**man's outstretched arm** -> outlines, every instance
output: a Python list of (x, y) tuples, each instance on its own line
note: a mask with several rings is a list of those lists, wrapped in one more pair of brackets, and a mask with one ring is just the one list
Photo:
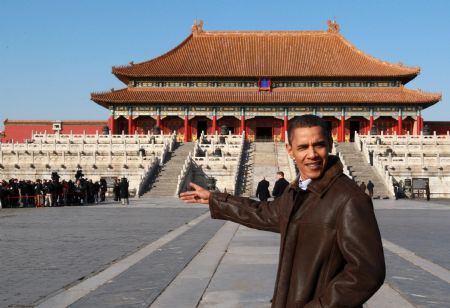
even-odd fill
[(186, 192), (180, 194), (180, 198), (187, 203), (194, 203), (209, 204), (211, 214), (211, 218), (229, 220), (252, 228), (275, 232), (280, 232), (279, 227), (279, 206), (274, 202), (261, 202), (253, 200), (249, 198), (233, 196), (225, 193), (211, 192), (191, 182), (190, 186), (195, 190)]

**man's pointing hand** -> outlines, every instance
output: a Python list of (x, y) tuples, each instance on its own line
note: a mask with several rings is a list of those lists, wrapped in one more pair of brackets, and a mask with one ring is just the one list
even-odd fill
[(198, 185), (191, 182), (189, 185), (190, 185), (190, 187), (194, 189), (193, 191), (189, 191), (181, 193), (180, 192), (180, 197), (184, 202), (189, 203), (195, 203), (208, 204), (208, 201), (210, 196), (210, 192), (207, 190), (203, 188)]

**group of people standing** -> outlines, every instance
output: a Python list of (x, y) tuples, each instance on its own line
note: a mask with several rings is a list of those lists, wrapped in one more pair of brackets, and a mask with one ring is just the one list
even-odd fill
[[(278, 170), (277, 175), (277, 179), (275, 183), (274, 187), (272, 191), (272, 196), (275, 198), (281, 196), (285, 189), (289, 184), (289, 183), (284, 177), (284, 172)], [(271, 196), (269, 190), (270, 183), (264, 178), (258, 184), (255, 196), (260, 199), (262, 201), (267, 201)]]
[(129, 184), (128, 180), (124, 177), (123, 176), (120, 180), (118, 179), (115, 180), (113, 189), (114, 195), (114, 201), (121, 201), (122, 205), (129, 204)]
[(362, 191), (366, 193), (366, 189), (367, 190), (370, 197), (373, 198), (374, 193), (374, 189), (375, 185), (373, 184), (371, 180), (369, 180), (367, 184), (367, 186), (363, 180), (359, 186), (360, 187)]
[(106, 200), (107, 184), (105, 180), (95, 181), (88, 179), (80, 178), (73, 180), (65, 180), (59, 181), (59, 176), (52, 174), (52, 179), (36, 180), (37, 181), (13, 179), (0, 181), (0, 207), (6, 208), (27, 207), (49, 207), (92, 204), (97, 204)]

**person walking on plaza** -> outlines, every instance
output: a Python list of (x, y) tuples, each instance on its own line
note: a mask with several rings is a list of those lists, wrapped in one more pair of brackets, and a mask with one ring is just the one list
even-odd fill
[(374, 185), (371, 181), (370, 179), (367, 184), (367, 189), (369, 193), (370, 198), (373, 198), (374, 190)]
[(427, 201), (430, 201), (430, 188), (428, 182), (425, 184), (425, 189), (426, 197)]
[(119, 179), (115, 179), (114, 185), (113, 188), (114, 197), (114, 201), (120, 201), (120, 187), (119, 183), (120, 185)]
[(103, 202), (106, 200), (107, 184), (105, 178), (101, 178), (100, 181), (100, 201)]
[(399, 199), (400, 191), (400, 187), (399, 183), (395, 183), (394, 182), (393, 187), (394, 192), (395, 200), (398, 200)]
[(272, 196), (275, 198), (281, 196), (285, 189), (289, 184), (289, 183), (284, 177), (284, 172), (280, 171), (278, 171), (277, 174), (277, 181), (276, 181), (272, 192)]
[(359, 186), (361, 190), (365, 193), (366, 191), (366, 185), (364, 181), (363, 180)]
[(271, 202), (261, 202), (246, 198), (218, 192), (210, 192), (194, 183), (189, 183), (194, 190), (181, 193), (180, 197), (184, 202), (208, 204), (212, 218), (230, 220), (252, 228), (280, 233), (280, 255), (275, 288), (272, 303), (272, 308), (297, 307), (361, 307), (383, 284), (385, 277), (385, 263), (381, 238), (371, 199), (350, 179), (343, 172), (343, 166), (338, 157), (330, 154), (332, 145), (331, 134), (325, 121), (314, 115), (305, 115), (293, 118), (288, 124), (288, 142), (286, 146), (289, 156), (294, 159), (299, 171), (299, 176), (289, 186), (280, 197)]
[(264, 178), (258, 184), (256, 192), (256, 197), (260, 199), (260, 201), (267, 201), (270, 196), (269, 187), (270, 183)]
[(129, 204), (129, 184), (126, 178), (124, 177), (123, 177), (120, 182), (119, 186), (120, 198), (123, 206), (125, 204), (125, 200), (127, 205)]

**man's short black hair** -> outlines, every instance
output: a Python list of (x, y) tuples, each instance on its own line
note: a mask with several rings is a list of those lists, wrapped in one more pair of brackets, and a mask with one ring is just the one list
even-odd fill
[(306, 114), (301, 116), (295, 117), (289, 121), (288, 128), (288, 139), (289, 145), (292, 145), (293, 130), (297, 128), (305, 128), (318, 126), (322, 128), (322, 133), (329, 143), (330, 142), (329, 146), (332, 146), (331, 142), (332, 142), (331, 132), (326, 122), (321, 117), (314, 115), (310, 114)]
[(284, 177), (284, 172), (282, 171), (278, 171), (277, 174), (283, 177)]

